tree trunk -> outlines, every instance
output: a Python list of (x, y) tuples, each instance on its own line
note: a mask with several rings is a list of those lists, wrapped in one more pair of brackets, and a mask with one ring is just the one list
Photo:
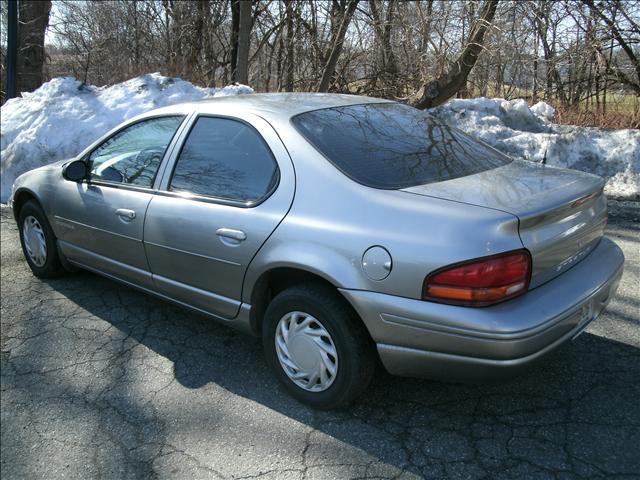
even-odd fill
[(486, 0), (479, 17), (475, 23), (468, 41), (464, 49), (456, 61), (449, 65), (448, 70), (438, 78), (425, 84), (420, 92), (408, 99), (409, 104), (420, 109), (430, 108), (441, 104), (456, 95), (458, 91), (466, 85), (467, 78), (483, 48), (484, 37), (492, 22), (498, 5), (498, 0)]
[(186, 76), (192, 81), (196, 80), (196, 71), (200, 66), (200, 59), (202, 50), (206, 41), (205, 36), (205, 22), (207, 18), (209, 9), (208, 0), (201, 0), (196, 5), (195, 12), (189, 11), (193, 18), (193, 23), (191, 33), (188, 37), (188, 49), (186, 57)]
[(534, 44), (535, 42), (534, 48), (533, 73), (532, 99), (532, 103), (537, 103), (538, 99), (538, 64), (539, 54), (538, 50), (539, 46), (538, 34), (537, 29), (534, 33)]
[(297, 7), (290, 1), (286, 6), (286, 49), (287, 53), (286, 58), (286, 68), (285, 91), (292, 92), (294, 88), (294, 10)]
[(340, 22), (338, 28), (332, 28), (331, 50), (327, 57), (327, 61), (321, 79), (317, 88), (317, 92), (327, 92), (329, 88), (344, 43), (344, 39), (351, 19), (356, 9), (359, 0), (350, 0), (347, 5), (342, 11), (341, 15), (335, 18), (336, 22)]
[(231, 27), (231, 33), (230, 44), (231, 48), (230, 57), (231, 82), (237, 81), (236, 71), (238, 52), (238, 42), (240, 23), (240, 6), (241, 0), (231, 0), (231, 12), (232, 16)]
[(248, 67), (250, 40), (250, 33), (252, 25), (252, 6), (250, 0), (240, 0), (239, 5), (239, 21), (236, 64), (235, 65), (235, 76), (234, 81), (243, 84), (248, 84)]
[(5, 79), (6, 80), (4, 94), (1, 100), (2, 103), (16, 96), (16, 69), (18, 45), (17, 44), (18, 17), (17, 6), (17, 0), (9, 0), (7, 7), (7, 43)]
[(200, 8), (201, 12), (200, 14), (204, 15), (203, 38), (203, 75), (206, 88), (207, 87), (215, 86), (215, 78), (216, 60), (214, 57), (211, 39), (213, 24), (209, 0), (203, 1)]
[(17, 69), (17, 92), (30, 92), (41, 86), (43, 82), (43, 67), (45, 58), (44, 45), (45, 32), (49, 21), (49, 15), (51, 8), (51, 0), (35, 1), (24, 1), (19, 2), (18, 48)]

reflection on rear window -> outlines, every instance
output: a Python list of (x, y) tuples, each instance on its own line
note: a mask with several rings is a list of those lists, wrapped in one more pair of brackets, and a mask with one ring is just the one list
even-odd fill
[(301, 114), (293, 118), (293, 124), (310, 142), (340, 170), (355, 181), (372, 187), (384, 189), (397, 189), (452, 179), (477, 173), (510, 163), (511, 159), (489, 146), (437, 120), (424, 112), (405, 105), (394, 103), (379, 103), (323, 109)]

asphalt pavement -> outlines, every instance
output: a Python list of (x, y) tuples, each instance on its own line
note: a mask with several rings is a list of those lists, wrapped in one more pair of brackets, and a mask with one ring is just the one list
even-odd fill
[(307, 479), (403, 478), (528, 479), (640, 478), (640, 203), (612, 203), (608, 235), (622, 247), (628, 260), (618, 293), (605, 313), (574, 341), (557, 350), (525, 374), (510, 382), (478, 386), (455, 385), (379, 374), (361, 401), (343, 411), (316, 412), (290, 399), (267, 369), (259, 341), (93, 274), (83, 272), (44, 282), (31, 275), (20, 249), (17, 229), (6, 206), (1, 208), (1, 479), (173, 478), (178, 479), (220, 478)]

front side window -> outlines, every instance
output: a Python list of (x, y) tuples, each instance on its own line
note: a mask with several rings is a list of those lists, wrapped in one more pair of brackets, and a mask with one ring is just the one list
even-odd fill
[(91, 173), (91, 179), (109, 182), (134, 185), (148, 188), (152, 187), (156, 174), (166, 150), (184, 117), (179, 115), (169, 117), (154, 118), (136, 123), (118, 132), (93, 151), (89, 158)]
[(196, 122), (189, 134), (181, 151), (170, 184), (169, 190), (219, 198), (249, 204), (264, 198), (274, 187), (278, 178), (278, 171), (275, 160), (265, 142), (253, 128), (239, 121), (223, 118), (201, 117)]
[(380, 189), (399, 189), (471, 175), (510, 163), (511, 159), (489, 146), (443, 123), (426, 113), (411, 107), (395, 103), (379, 103), (330, 108), (307, 112), (293, 118), (293, 123), (297, 130), (343, 173), (361, 184)]

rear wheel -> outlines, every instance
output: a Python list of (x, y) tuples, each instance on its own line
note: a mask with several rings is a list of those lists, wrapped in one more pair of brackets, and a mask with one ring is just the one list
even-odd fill
[(310, 284), (290, 288), (277, 295), (267, 308), (263, 325), (263, 340), (267, 361), (284, 387), (298, 400), (318, 409), (331, 409), (347, 405), (366, 389), (372, 379), (375, 368), (375, 354), (373, 345), (363, 325), (343, 298), (332, 288), (319, 284)]
[(38, 277), (45, 278), (54, 277), (60, 275), (64, 271), (59, 259), (55, 237), (44, 213), (39, 205), (35, 201), (31, 200), (24, 204), (20, 210), (18, 222), (19, 227), (21, 244), (25, 258), (34, 275)]

